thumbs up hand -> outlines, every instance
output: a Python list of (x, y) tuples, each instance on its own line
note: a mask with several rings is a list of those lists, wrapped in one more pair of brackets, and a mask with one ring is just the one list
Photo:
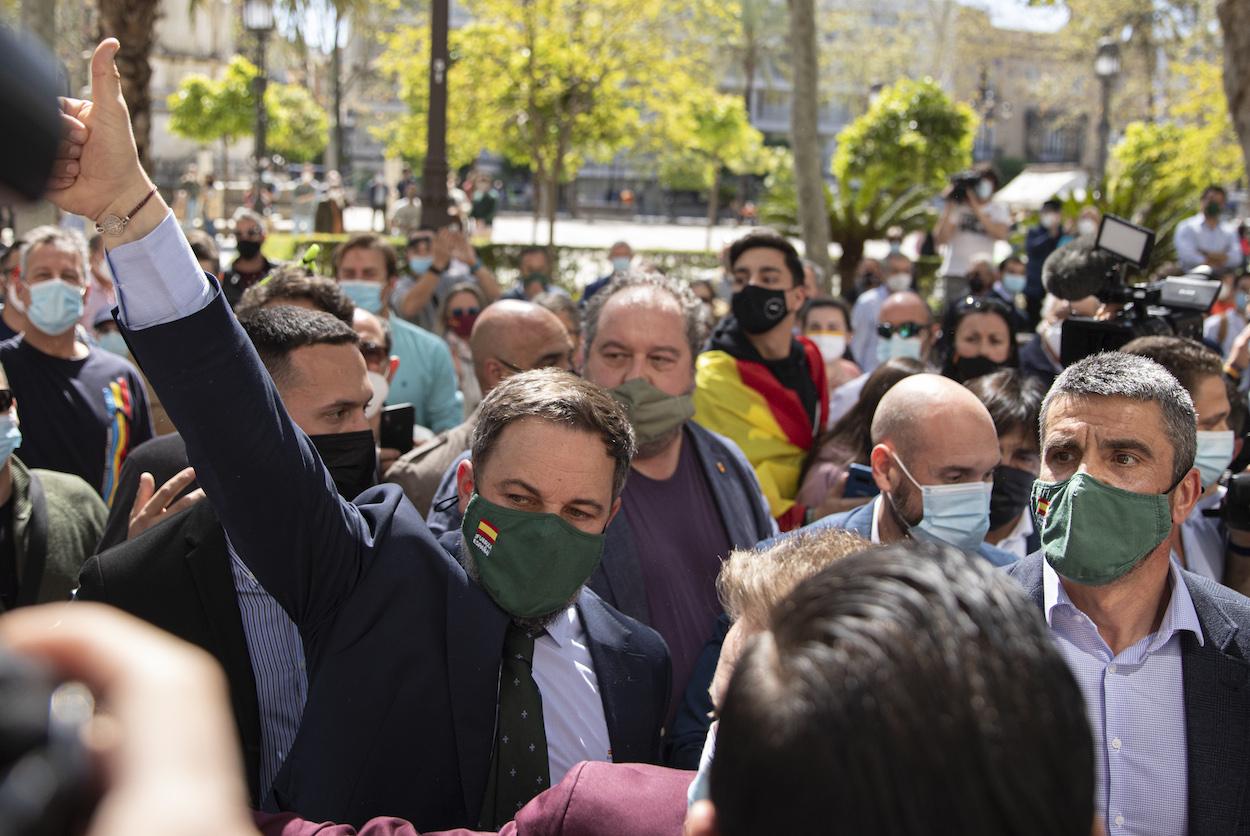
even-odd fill
[[(121, 45), (115, 38), (107, 38), (97, 46), (91, 61), (92, 97), (90, 101), (61, 98), (63, 135), (46, 198), (63, 210), (97, 221), (109, 213), (125, 218), (154, 187), (140, 166), (128, 110), (121, 91), (120, 76), (113, 60)], [(148, 231), (165, 216), (164, 203), (155, 195), (141, 213), (155, 222), (128, 225), (124, 238), (131, 241), (136, 234)], [(110, 240), (108, 244), (115, 247), (122, 240)]]

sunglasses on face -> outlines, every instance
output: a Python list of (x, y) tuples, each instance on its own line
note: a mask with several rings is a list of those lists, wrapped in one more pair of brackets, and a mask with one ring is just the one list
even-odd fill
[(361, 341), (359, 344), (359, 349), (366, 362), (371, 363), (380, 364), (388, 361), (388, 355), (385, 346), (369, 341)]
[(898, 325), (894, 325), (887, 323), (882, 323), (877, 326), (877, 332), (880, 337), (884, 339), (889, 339), (896, 334), (902, 338), (906, 339), (919, 335), (926, 326), (922, 323), (910, 322), (905, 322)]
[(477, 316), (480, 312), (480, 308), (476, 306), (465, 308), (459, 308), (459, 307), (451, 309), (449, 313), (454, 318), (461, 318), (467, 316)]

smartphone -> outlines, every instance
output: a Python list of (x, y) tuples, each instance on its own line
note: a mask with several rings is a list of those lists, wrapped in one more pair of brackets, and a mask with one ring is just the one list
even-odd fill
[(873, 479), (871, 467), (857, 463), (852, 463), (849, 467), (847, 480), (843, 496), (847, 498), (874, 497), (879, 494), (879, 489)]
[(415, 422), (415, 407), (411, 404), (399, 404), (385, 407), (381, 413), (380, 430), (380, 447), (398, 450), (401, 454), (411, 450), (413, 446), (413, 433)]

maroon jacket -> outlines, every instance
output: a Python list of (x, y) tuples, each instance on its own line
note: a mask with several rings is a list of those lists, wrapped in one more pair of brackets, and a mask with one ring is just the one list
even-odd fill
[[(681, 833), (686, 811), (686, 792), (696, 773), (643, 764), (612, 764), (600, 762), (582, 762), (572, 768), (561, 782), (533, 799), (500, 832), (500, 836), (605, 836), (627, 832), (634, 836), (677, 836)], [(263, 836), (421, 836), (408, 821), (394, 818), (374, 818), (358, 831), (347, 825), (308, 822), (288, 813), (278, 814), (254, 813), (256, 823)], [(424, 834), (428, 836), (478, 836), (478, 832), (459, 829)]]

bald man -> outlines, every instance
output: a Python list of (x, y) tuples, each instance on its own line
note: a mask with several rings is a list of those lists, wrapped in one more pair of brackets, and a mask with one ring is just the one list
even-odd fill
[[(470, 338), (475, 372), (483, 397), (505, 378), (528, 370), (550, 367), (572, 370), (574, 348), (566, 328), (553, 313), (531, 302), (505, 299), (487, 306), (476, 320)], [(385, 481), (400, 485), (412, 503), (423, 515), (429, 512), (431, 503), (444, 472), (469, 446), (478, 416), (476, 409), (464, 422), (406, 453), (385, 473)]]
[(870, 373), (877, 365), (896, 357), (907, 357), (927, 362), (937, 333), (931, 309), (919, 295), (911, 291), (890, 294), (882, 303), (876, 321), (873, 325), (877, 338), (874, 345), (872, 358), (855, 357), (857, 363), (871, 358), (871, 362), (862, 365), (865, 373), (836, 388), (830, 395), (829, 421), (827, 426), (831, 427), (847, 413), (857, 402)]
[(872, 449), (870, 459), (874, 480), (882, 493), (870, 503), (852, 511), (823, 518), (808, 528), (838, 527), (868, 538), (873, 544), (891, 544), (911, 538), (949, 544), (979, 554), (999, 566), (1014, 562), (1014, 556), (983, 542), (989, 525), (989, 507), (993, 473), (1000, 460), (996, 431), (988, 411), (972, 393), (947, 378), (933, 374), (920, 374), (904, 379), (889, 390), (879, 404), (871, 426)]

